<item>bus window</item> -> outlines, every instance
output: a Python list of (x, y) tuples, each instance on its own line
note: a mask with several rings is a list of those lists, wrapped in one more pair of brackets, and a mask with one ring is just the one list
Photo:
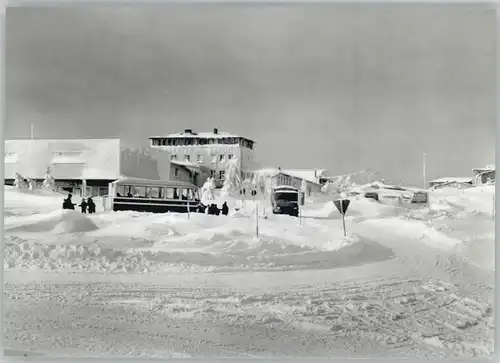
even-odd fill
[(134, 186), (134, 192), (133, 197), (140, 198), (147, 198), (146, 187), (140, 186), (141, 187), (136, 186), (135, 188)]
[(182, 191), (182, 200), (188, 200), (188, 189), (183, 188)]
[(118, 185), (117, 188), (117, 192), (116, 196), (120, 197), (124, 197), (128, 196), (131, 197), (131, 186), (123, 185)]
[(149, 189), (149, 193), (148, 193), (150, 198), (161, 199), (165, 198), (164, 197), (164, 188), (162, 187), (150, 187)]
[(193, 190), (194, 189), (188, 189), (188, 191), (187, 196), (188, 200), (192, 200), (194, 199)]
[(174, 188), (168, 187), (166, 191), (166, 195), (167, 199), (179, 199), (179, 195), (178, 188)]

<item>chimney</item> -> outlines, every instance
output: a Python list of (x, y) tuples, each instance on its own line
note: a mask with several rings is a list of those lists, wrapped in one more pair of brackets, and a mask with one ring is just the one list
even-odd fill
[(192, 129), (185, 129), (185, 131), (184, 132), (188, 134), (192, 134)]
[(216, 128), (214, 128), (213, 131), (214, 134), (218, 134), (218, 129)]

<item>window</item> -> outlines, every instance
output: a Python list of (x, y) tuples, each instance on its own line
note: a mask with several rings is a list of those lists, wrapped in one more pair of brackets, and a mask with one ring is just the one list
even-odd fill
[(212, 158), (212, 162), (214, 162), (214, 164), (217, 160), (217, 154), (213, 153), (211, 156)]
[(177, 177), (179, 174), (179, 168), (175, 168), (174, 171), (174, 175)]
[(120, 185), (117, 187), (116, 194), (117, 192), (116, 196), (119, 197), (132, 197), (132, 187), (127, 185)]
[(133, 196), (136, 198), (147, 198), (147, 188), (142, 186), (136, 187), (138, 186), (134, 187), (134, 192)]
[(216, 174), (215, 170), (211, 170), (210, 177), (213, 177), (211, 178), (215, 177), (215, 172)]
[(163, 199), (164, 195), (164, 188), (160, 187), (150, 187), (149, 193), (148, 193), (150, 198), (161, 199)]
[(188, 191), (189, 189), (182, 188), (184, 189), (182, 189), (181, 198), (183, 200), (188, 200)]
[(83, 164), (86, 162), (82, 159), (83, 155), (83, 152), (79, 151), (60, 151), (56, 152), (52, 152), (52, 158), (51, 163), (54, 164)]
[(185, 155), (185, 161), (189, 162), (190, 160), (190, 155)]
[(233, 155), (231, 154), (228, 155), (228, 160), (229, 160), (233, 159)]
[(188, 189), (188, 200), (193, 200), (194, 198), (193, 190), (192, 189)]
[(17, 163), (18, 161), (18, 155), (15, 153), (7, 153), (6, 151), (4, 158), (4, 162), (7, 163)]
[(224, 179), (225, 171), (221, 170), (219, 173), (219, 179)]
[(203, 156), (200, 154), (198, 154), (197, 157), (197, 161), (200, 163), (204, 162), (203, 161)]
[(222, 155), (219, 155), (219, 161), (222, 161), (220, 162), (224, 161), (224, 154), (220, 154)]
[(166, 189), (166, 198), (169, 199), (179, 199), (179, 195), (178, 188), (172, 188), (170, 187)]
[(177, 155), (173, 154), (171, 156), (171, 160), (176, 160), (177, 159)]

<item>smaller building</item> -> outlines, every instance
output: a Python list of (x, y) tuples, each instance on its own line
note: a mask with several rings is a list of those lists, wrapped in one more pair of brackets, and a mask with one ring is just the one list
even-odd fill
[(137, 149), (125, 147), (119, 139), (20, 139), (16, 140), (4, 140), (4, 185), (13, 185), (17, 174), (24, 178), (29, 178), (38, 186), (42, 185), (48, 167), (55, 182), (56, 189), (62, 192), (67, 192), (79, 196), (102, 196), (108, 193), (109, 184), (121, 177), (135, 177), (160, 180), (167, 180), (170, 174), (170, 159), (168, 153), (150, 148)]
[(448, 187), (463, 188), (472, 187), (473, 185), (473, 178), (469, 177), (443, 177), (429, 182), (429, 187), (434, 189), (444, 187)]
[(473, 183), (476, 185), (488, 184), (496, 182), (495, 181), (496, 170), (492, 167), (487, 167), (485, 168), (475, 168), (472, 170), (473, 174)]
[(169, 180), (177, 181), (181, 181), (188, 182), (197, 186), (201, 187), (205, 182), (212, 174), (211, 169), (206, 167), (203, 165), (198, 165), (190, 162), (184, 161), (171, 160), (170, 172), (170, 176)]
[[(306, 194), (310, 196), (310, 195), (314, 194), (321, 193), (322, 184), (313, 180), (307, 180), (303, 174), (302, 177), (295, 175), (291, 175), (291, 173), (286, 172), (280, 168), (269, 168), (257, 170), (253, 172), (254, 176), (261, 181), (261, 184), (266, 184), (260, 187), (291, 186), (301, 190), (304, 179), (306, 183)], [(263, 183), (262, 181), (267, 180)]]

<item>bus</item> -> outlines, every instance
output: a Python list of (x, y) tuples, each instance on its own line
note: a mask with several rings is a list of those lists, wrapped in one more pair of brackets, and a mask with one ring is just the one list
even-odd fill
[(109, 194), (104, 203), (104, 210), (121, 211), (134, 211), (158, 213), (175, 212), (180, 213), (197, 212), (200, 205), (200, 200), (198, 188), (194, 185), (186, 182), (178, 181), (173, 181), (153, 180), (133, 178), (122, 178), (109, 184)]
[(272, 208), (274, 214), (286, 214), (292, 216), (299, 217), (299, 191), (297, 188), (289, 186), (277, 186), (272, 188), (271, 198)]

